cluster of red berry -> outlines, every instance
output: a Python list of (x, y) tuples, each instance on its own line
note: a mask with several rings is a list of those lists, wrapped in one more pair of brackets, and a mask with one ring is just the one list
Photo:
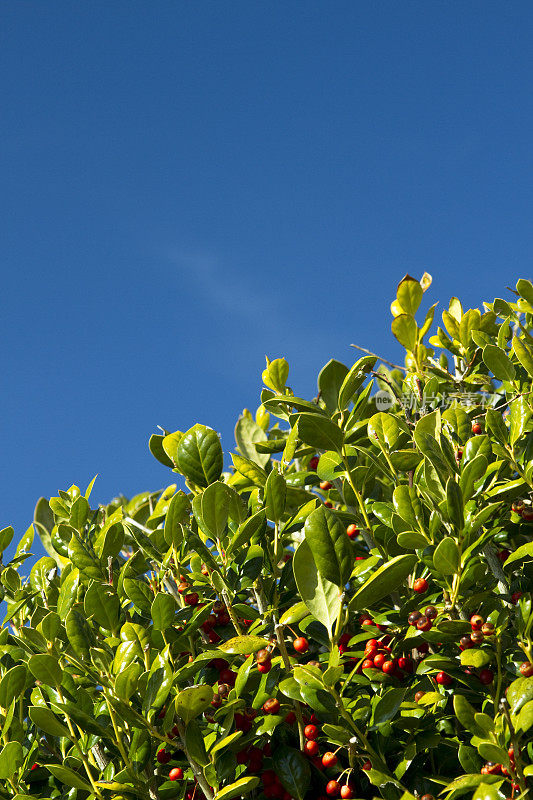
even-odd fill
[(512, 747), (508, 749), (509, 765), (509, 769), (503, 764), (492, 762), (486, 762), (481, 769), (481, 774), (490, 775), (501, 775), (505, 777), (511, 778), (511, 784), (512, 794), (511, 796), (520, 791), (520, 786), (516, 779), (516, 768), (514, 748)]

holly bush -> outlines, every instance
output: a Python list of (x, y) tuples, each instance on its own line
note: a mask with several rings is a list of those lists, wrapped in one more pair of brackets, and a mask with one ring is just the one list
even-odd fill
[[(456, 297), (442, 313), (443, 325), (428, 340), (436, 306), (430, 308), (421, 324), (414, 318), (431, 280), (426, 274), (418, 281), (406, 275), (392, 304), (392, 333), (406, 350), (405, 365), (395, 365), (367, 351), (350, 368), (333, 359), (319, 372), (317, 397), (302, 399), (287, 385), (289, 366), (283, 358), (267, 361), (258, 413), (243, 412), (236, 425), (232, 466), (226, 470), (219, 434), (203, 424), (150, 437), (150, 451), (181, 483), (95, 508), (77, 486), (38, 502), (33, 521), (0, 576), (7, 612), (0, 631), (0, 798), (134, 799), (335, 798), (473, 797), (478, 800), (526, 796), (533, 776), (532, 506), (533, 452), (533, 285), (521, 279), (509, 297), (465, 311)], [(35, 531), (48, 553), (23, 576)], [(11, 543), (13, 528), (0, 532), (1, 551)]]

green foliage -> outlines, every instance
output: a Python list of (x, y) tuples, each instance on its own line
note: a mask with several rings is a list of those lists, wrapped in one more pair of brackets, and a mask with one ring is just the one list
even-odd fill
[[(426, 273), (420, 281), (406, 275), (391, 306), (393, 334), (407, 351), (402, 368), (369, 353), (350, 366), (331, 359), (319, 373), (317, 398), (300, 398), (288, 387), (289, 366), (283, 357), (267, 362), (258, 413), (245, 410), (237, 421), (232, 465), (226, 472), (219, 434), (203, 425), (150, 437), (149, 450), (179, 483), (93, 508), (90, 504), (91, 484), (84, 494), (75, 486), (37, 504), (33, 521), (0, 573), (0, 591), (8, 606), (0, 631), (0, 800), (50, 798), (85, 800), (202, 800), (323, 798), (328, 780), (351, 785), (353, 797), (409, 800), (424, 795), (496, 800), (530, 791), (533, 774), (533, 504), (533, 285), (520, 279), (512, 296), (465, 311), (456, 297), (442, 313), (442, 326), (431, 334), (436, 305), (416, 319), (432, 279)], [(48, 553), (26, 571), (35, 532)], [(0, 552), (5, 553), (15, 533), (10, 526), (0, 531)], [(304, 725), (316, 726), (317, 745), (305, 745)], [(334, 751), (337, 763), (324, 769), (315, 756)]]

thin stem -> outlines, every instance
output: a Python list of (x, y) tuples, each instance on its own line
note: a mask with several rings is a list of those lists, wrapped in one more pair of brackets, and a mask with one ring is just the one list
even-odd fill
[(176, 724), (177, 726), (183, 750), (201, 789), (208, 800), (213, 800), (213, 791), (206, 781), (200, 766), (197, 763), (192, 757), (188, 750), (185, 739), (185, 728), (181, 720), (177, 720)]
[[(275, 626), (275, 630), (278, 646), (281, 654), (285, 669), (290, 673), (292, 669), (284, 638), (284, 626), (279, 624), (276, 620)], [(298, 726), (300, 750), (303, 751), (305, 743), (303, 716), (299, 701), (293, 700), (293, 707), (296, 715)]]
[(239, 623), (231, 604), (231, 601), (228, 594), (224, 588), (221, 593), (227, 608), (231, 621), (236, 632), (238, 636), (242, 636), (242, 630)]
[(382, 362), (387, 364), (392, 367), (406, 372), (406, 367), (396, 364), (372, 352), (367, 349), (357, 345), (351, 343), (350, 347), (351, 346), (358, 350), (367, 354), (375, 357)]

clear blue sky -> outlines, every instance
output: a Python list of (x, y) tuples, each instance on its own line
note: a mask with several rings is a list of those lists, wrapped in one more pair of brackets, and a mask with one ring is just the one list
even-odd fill
[(169, 484), (173, 476), (149, 454), (146, 441), (157, 425), (184, 430), (198, 420), (221, 431), (226, 451), (233, 446), (233, 423), (243, 407), (257, 408), (265, 356), (286, 356), (292, 365), (290, 383), (297, 392), (313, 396), (316, 372), (332, 356), (351, 363), (353, 341), (390, 356), (400, 352), (390, 333), (390, 302), (402, 274), (432, 272), (431, 303), (459, 292), (469, 306), (501, 295), (519, 276), (530, 277), (533, 242), (533, 5), (529, 2), (391, 2), (290, 2), (74, 1), (13, 0), (2, 4), (0, 26), (1, 99), (0, 164), (2, 199), (0, 242), (2, 273), (1, 520), (21, 534), (31, 520), (35, 500), (99, 474), (94, 496), (99, 501)]

